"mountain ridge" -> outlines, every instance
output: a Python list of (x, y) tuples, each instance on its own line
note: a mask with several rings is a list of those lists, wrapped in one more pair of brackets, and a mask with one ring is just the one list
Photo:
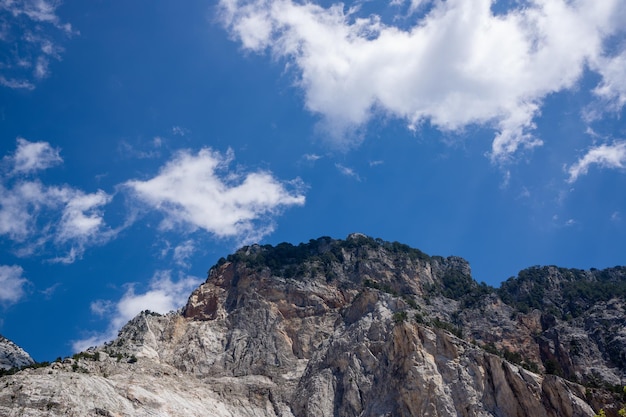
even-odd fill
[[(624, 298), (595, 293), (583, 285), (564, 295), (573, 299), (579, 289), (586, 303), (568, 305), (554, 295), (568, 282), (623, 283), (626, 279), (623, 268), (578, 273), (549, 266), (498, 289), (474, 282), (469, 265), (463, 258), (430, 256), (405, 245), (352, 233), (344, 241), (323, 237), (303, 244), (249, 245), (218, 261), (181, 310), (166, 315), (144, 312), (126, 324), (115, 341), (42, 369), (30, 370), (8, 377), (4, 390), (0, 390), (0, 415), (9, 415), (17, 407), (28, 415), (72, 415), (202, 415), (202, 407), (215, 415), (308, 416), (458, 415), (463, 416), (593, 416), (600, 408), (615, 416), (623, 398), (616, 391), (624, 382)], [(93, 389), (87, 405), (59, 392), (77, 390), (75, 378)], [(160, 398), (170, 398), (183, 412), (175, 410)], [(189, 392), (211, 399), (206, 405)], [(546, 307), (546, 311), (534, 308), (534, 302)], [(105, 385), (107, 394), (95, 395)]]

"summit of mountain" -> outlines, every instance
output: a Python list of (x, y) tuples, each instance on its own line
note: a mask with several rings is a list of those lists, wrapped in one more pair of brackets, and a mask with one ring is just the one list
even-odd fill
[(115, 340), (43, 368), (29, 369), (4, 377), (0, 386), (0, 415), (187, 416), (279, 416), (286, 417), (375, 416), (508, 416), (592, 417), (603, 408), (608, 416), (616, 416), (624, 398), (621, 390), (626, 380), (626, 303), (623, 292), (626, 268), (587, 271), (550, 267), (531, 267), (496, 288), (475, 282), (468, 263), (460, 257), (431, 256), (403, 244), (352, 234), (344, 240), (323, 237), (301, 244), (249, 245), (218, 261), (181, 310), (164, 315), (144, 311), (123, 327)]

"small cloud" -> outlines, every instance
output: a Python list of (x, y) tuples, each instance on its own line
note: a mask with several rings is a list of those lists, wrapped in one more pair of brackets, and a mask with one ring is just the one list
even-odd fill
[(371, 161), (369, 162), (369, 166), (372, 167), (378, 166), (384, 164), (384, 161), (382, 160), (374, 160), (376, 161)]
[(522, 190), (519, 195), (518, 198), (528, 198), (532, 195), (531, 194), (527, 187), (522, 187)]
[(173, 258), (177, 265), (184, 267), (189, 267), (188, 261), (191, 256), (196, 252), (196, 248), (193, 240), (188, 240), (174, 248)]
[(4, 157), (3, 161), (10, 166), (10, 174), (0, 186), (0, 236), (5, 236), (19, 246), (17, 250), (18, 256), (27, 256), (50, 243), (54, 244), (56, 253), (66, 251), (66, 253), (53, 259), (53, 262), (70, 263), (83, 255), (86, 246), (105, 243), (119, 231), (110, 229), (104, 222), (102, 207), (110, 203), (113, 197), (101, 190), (94, 193), (87, 193), (69, 186), (47, 186), (38, 179), (24, 180), (19, 174), (32, 174), (63, 162), (58, 150), (46, 142), (30, 142), (22, 138), (18, 138), (16, 151), (11, 155)]
[(35, 78), (35, 79), (40, 80), (45, 78), (49, 75), (48, 66), (49, 62), (47, 58), (40, 56), (37, 60), (33, 74)]
[(103, 317), (106, 315), (110, 315), (113, 311), (115, 306), (113, 302), (109, 300), (96, 300), (91, 303), (90, 306), (91, 313), (96, 315), (99, 317)]
[(561, 227), (569, 227), (573, 226), (577, 224), (576, 220), (572, 218), (568, 219), (564, 222), (561, 220), (559, 215), (556, 214), (552, 216), (553, 223), (554, 222), (556, 227), (560, 228)]
[(573, 183), (582, 175), (586, 175), (591, 165), (596, 165), (601, 168), (612, 169), (624, 169), (626, 162), (626, 141), (619, 141), (609, 145), (605, 144), (593, 147), (587, 151), (587, 153), (568, 169), (569, 177), (567, 183)]
[(171, 130), (173, 135), (180, 136), (184, 136), (189, 133), (190, 133), (189, 129), (184, 128), (184, 127), (177, 126), (173, 126)]
[(155, 137), (150, 143), (149, 145), (143, 144), (144, 145), (134, 146), (127, 142), (123, 140), (119, 142), (118, 148), (120, 155), (124, 158), (151, 159), (159, 158), (161, 154), (159, 150), (163, 142), (160, 137)]
[(100, 189), (96, 193), (86, 194), (81, 192), (77, 192), (72, 196), (67, 198), (60, 224), (59, 223), (56, 239), (61, 242), (76, 240), (81, 241), (91, 239), (100, 232), (104, 224), (103, 215), (99, 208), (107, 204), (111, 201), (112, 197)]
[(304, 154), (303, 157), (306, 160), (312, 162), (314, 162), (322, 158), (322, 156), (315, 154)]
[(177, 280), (173, 280), (170, 271), (157, 271), (151, 280), (146, 292), (140, 293), (135, 291), (136, 284), (128, 284), (125, 294), (116, 302), (108, 300), (99, 300), (92, 302), (90, 307), (92, 312), (100, 317), (110, 317), (109, 324), (104, 332), (94, 334), (82, 340), (77, 340), (72, 343), (73, 350), (77, 352), (82, 351), (92, 346), (100, 345), (115, 338), (121, 328), (141, 311), (148, 310), (162, 314), (178, 309), (185, 304), (190, 294), (203, 280), (192, 276), (182, 276)]
[(142, 204), (147, 209), (161, 212), (164, 217), (160, 226), (165, 231), (181, 226), (191, 231), (202, 229), (220, 238), (234, 238), (243, 243), (253, 242), (273, 231), (273, 218), (283, 209), (290, 206), (304, 205), (305, 198), (300, 191), (302, 186), (299, 180), (289, 183), (279, 181), (268, 172), (260, 171), (244, 175), (226, 170), (234, 158), (232, 150), (225, 155), (207, 148), (203, 148), (196, 154), (186, 151), (181, 151), (161, 169), (158, 175), (145, 181), (139, 180), (128, 181), (124, 185), (134, 199)]
[(105, 243), (115, 236), (119, 231), (108, 228), (103, 219), (104, 214), (100, 208), (111, 202), (112, 196), (99, 189), (96, 193), (86, 194), (80, 191), (75, 191), (67, 199), (60, 222), (56, 227), (54, 240), (59, 243), (65, 243), (70, 242), (72, 246), (69, 253), (65, 257), (55, 258), (55, 262), (72, 263), (78, 258), (82, 257), (86, 246)]
[(619, 211), (615, 211), (611, 214), (610, 219), (611, 221), (616, 222), (621, 222), (622, 218), (621, 219), (621, 214)]
[(500, 186), (501, 189), (507, 189), (510, 183), (511, 175), (510, 170), (506, 170), (502, 179)]
[(361, 180), (359, 175), (351, 168), (341, 165), (343, 164), (336, 163), (335, 165), (337, 169), (338, 169), (340, 173), (346, 176), (351, 177), (360, 182)]
[(39, 170), (43, 170), (62, 163), (63, 159), (61, 158), (59, 149), (55, 149), (47, 142), (31, 142), (23, 138), (17, 138), (17, 148), (15, 152), (12, 156), (5, 157), (5, 159), (11, 162), (13, 166), (12, 171), (13, 174), (28, 174)]
[(0, 85), (13, 89), (24, 89), (31, 90), (35, 88), (35, 83), (49, 76), (50, 57), (60, 61), (63, 48), (58, 44), (63, 40), (80, 33), (73, 30), (71, 24), (61, 22), (55, 11), (61, 2), (54, 0), (29, 0), (11, 1), (0, 1), (0, 22), (2, 22), (0, 37), (0, 48), (6, 51), (0, 59)]
[(23, 275), (23, 270), (20, 266), (12, 265), (14, 266), (0, 265), (0, 288), (2, 289), (0, 292), (0, 304), (5, 305), (15, 304), (23, 298), (25, 294), (25, 287), (29, 282)]
[(11, 78), (7, 78), (0, 74), (0, 85), (11, 89), (26, 90), (32, 90), (36, 87), (34, 84), (26, 80), (22, 80)]
[(46, 299), (50, 299), (61, 285), (61, 283), (57, 282), (51, 286), (41, 291), (41, 292), (44, 296)]

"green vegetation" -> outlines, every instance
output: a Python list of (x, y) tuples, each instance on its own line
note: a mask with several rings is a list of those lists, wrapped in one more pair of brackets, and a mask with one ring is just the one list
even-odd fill
[(394, 296), (398, 296), (398, 294), (390, 285), (385, 283), (381, 284), (380, 284), (375, 281), (369, 279), (365, 279), (364, 282), (364, 286), (368, 288), (371, 288), (379, 290), (392, 295)]
[[(330, 237), (323, 237), (303, 243), (296, 246), (285, 242), (275, 246), (267, 245), (252, 247), (246, 246), (225, 258), (221, 258), (216, 265), (220, 266), (227, 262), (242, 262), (249, 268), (259, 271), (265, 268), (269, 268), (272, 274), (284, 276), (288, 278), (315, 273), (329, 273), (331, 264), (343, 260), (341, 249)], [(319, 271), (309, 267), (305, 264), (317, 264), (321, 266)]]
[(470, 275), (465, 274), (461, 271), (452, 269), (443, 274), (441, 286), (434, 285), (427, 289), (428, 292), (435, 295), (440, 295), (461, 302), (461, 308), (475, 308), (485, 296), (496, 291), (493, 287), (489, 286), (482, 281), (479, 285)]
[(405, 311), (400, 311), (393, 314), (393, 319), (394, 323), (398, 324), (402, 323), (408, 319), (408, 313)]
[[(501, 351), (497, 349), (497, 348), (493, 342), (490, 342), (480, 347), (487, 352), (501, 357), (508, 361), (524, 368), (530, 371), (535, 373), (539, 373), (539, 366), (535, 362), (524, 359), (519, 352), (513, 352), (507, 349)], [(476, 344), (475, 340), (472, 344)]]
[(564, 320), (570, 320), (580, 316), (592, 305), (598, 302), (607, 301), (615, 297), (626, 297), (626, 267), (616, 267), (603, 270), (596, 270), (584, 271), (576, 269), (559, 268), (554, 266), (536, 266), (521, 271), (516, 278), (512, 277), (505, 281), (498, 290), (498, 294), (504, 302), (516, 308), (519, 312), (526, 313), (534, 309), (549, 310), (554, 314)]
[(431, 258), (420, 250), (398, 242), (384, 242), (380, 240), (376, 240), (383, 248), (394, 254), (399, 255), (407, 255), (411, 260), (415, 261), (419, 260), (424, 261), (429, 261)]
[(546, 374), (553, 374), (559, 376), (563, 376), (563, 371), (559, 363), (555, 360), (551, 359), (546, 359), (543, 364), (545, 369)]
[(20, 371), (27, 369), (35, 369), (49, 366), (50, 362), (45, 361), (43, 362), (36, 362), (32, 364), (23, 366), (21, 367), (14, 367), (7, 369), (0, 369), (0, 377), (6, 376), (8, 375), (12, 375)]
[(426, 321), (421, 313), (417, 312), (416, 312), (414, 316), (414, 320), (418, 323), (422, 324), (426, 324)]
[(94, 361), (99, 361), (100, 359), (100, 352), (91, 353), (87, 352), (81, 352), (74, 354), (71, 359), (77, 360), (82, 359)]
[(459, 338), (463, 338), (463, 335), (462, 328), (454, 325), (450, 323), (442, 321), (437, 317), (435, 317), (435, 319), (431, 322), (435, 327), (448, 331), (453, 334)]
[(343, 251), (355, 251), (356, 259), (365, 259), (369, 250), (383, 249), (392, 254), (414, 261), (427, 261), (431, 258), (421, 251), (397, 242), (387, 242), (383, 240), (355, 234), (344, 240), (335, 240), (326, 236), (296, 245), (285, 242), (276, 245), (248, 246), (243, 247), (235, 253), (219, 260), (216, 266), (221, 266), (227, 262), (242, 262), (249, 268), (259, 271), (267, 267), (272, 274), (292, 278), (298, 276), (307, 276), (321, 273), (332, 279), (334, 274), (331, 267), (333, 263), (343, 262)]

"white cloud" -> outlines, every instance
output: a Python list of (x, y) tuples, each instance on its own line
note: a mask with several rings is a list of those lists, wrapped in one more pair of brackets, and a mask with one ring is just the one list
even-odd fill
[(5, 51), (0, 58), (0, 85), (14, 89), (26, 89), (31, 90), (35, 88), (34, 81), (38, 81), (49, 76), (49, 69), (50, 57), (59, 60), (63, 49), (59, 44), (63, 39), (79, 33), (72, 29), (71, 24), (62, 22), (56, 12), (61, 2), (54, 0), (0, 0), (0, 21), (2, 25), (0, 37), (0, 47)]
[[(618, 104), (623, 106), (623, 66), (620, 58), (604, 59), (605, 40), (622, 33), (626, 6), (623, 0), (577, 0), (538, 0), (523, 2), (505, 13), (493, 15), (491, 0), (453, 0), (433, 2), (431, 9), (407, 29), (383, 23), (379, 16), (358, 17), (358, 6), (345, 8), (341, 3), (326, 8), (310, 2), (296, 2), (292, 0), (220, 0), (221, 19), (232, 35), (240, 41), (245, 49), (258, 52), (270, 51), (274, 57), (286, 59), (297, 76), (296, 84), (305, 90), (305, 108), (322, 116), (337, 143), (346, 145), (347, 132), (366, 125), (377, 113), (405, 120), (410, 129), (417, 129), (425, 120), (444, 131), (462, 132), (463, 127), (474, 124), (490, 126), (496, 131), (492, 144), (491, 157), (494, 161), (504, 161), (520, 150), (540, 146), (543, 142), (534, 135), (534, 119), (540, 112), (543, 99), (550, 94), (575, 87), (588, 64), (605, 78), (595, 93), (608, 97), (619, 96)], [(425, 2), (413, 0), (410, 4), (414, 11)]]
[(63, 208), (60, 222), (55, 227), (55, 241), (59, 243), (71, 243), (71, 248), (65, 256), (57, 257), (52, 261), (63, 263), (72, 263), (83, 255), (86, 246), (106, 243), (117, 234), (120, 230), (112, 230), (105, 224), (101, 207), (107, 205), (112, 200), (112, 196), (99, 189), (96, 193), (87, 194), (77, 190), (73, 190), (68, 197)]
[(97, 233), (102, 227), (104, 223), (101, 212), (96, 209), (109, 203), (112, 197), (101, 190), (91, 194), (85, 194), (81, 192), (75, 192), (73, 196), (69, 198), (63, 210), (63, 214), (58, 229), (57, 240), (63, 242), (74, 239), (81, 240), (87, 239)]
[(616, 222), (621, 222), (622, 218), (621, 219), (621, 214), (619, 211), (615, 211), (611, 214), (610, 219), (611, 221)]
[(56, 10), (60, 2), (58, 1), (36, 0), (0, 0), (0, 10), (4, 10), (7, 11), (15, 17), (19, 17), (20, 15), (24, 15), (34, 22), (49, 23), (62, 30), (71, 33), (72, 31), (71, 25), (61, 23), (59, 18), (56, 14)]
[(338, 163), (334, 164), (341, 174), (356, 179), (357, 181), (361, 181), (361, 180), (358, 174), (354, 169), (350, 168)]
[(176, 264), (183, 267), (189, 267), (188, 260), (195, 252), (196, 248), (195, 244), (193, 240), (186, 240), (186, 241), (175, 247), (173, 252), (173, 258)]
[(23, 276), (23, 269), (19, 266), (15, 266), (0, 265), (0, 304), (13, 304), (21, 300), (21, 299), (25, 294), (24, 287), (30, 282), (25, 278)]
[(15, 79), (13, 78), (7, 78), (3, 75), (0, 74), (0, 85), (8, 88), (15, 89), (33, 90), (36, 86), (34, 84), (26, 80)]
[(594, 93), (599, 97), (608, 103), (610, 108), (619, 111), (626, 103), (626, 47), (621, 53), (610, 57), (600, 57), (594, 64), (596, 69), (602, 76), (602, 82), (595, 88)]
[(22, 176), (46, 169), (63, 162), (58, 150), (46, 142), (31, 142), (19, 137), (16, 151), (2, 160), (10, 166), (10, 173), (0, 184), (0, 236), (5, 236), (21, 247), (17, 250), (18, 255), (26, 256), (50, 243), (55, 244), (55, 252), (67, 252), (53, 259), (57, 262), (70, 263), (83, 255), (86, 246), (105, 243), (119, 231), (110, 229), (104, 222), (102, 208), (111, 201), (112, 196), (99, 189), (96, 193), (87, 193), (69, 186), (50, 186), (43, 184), (38, 178), (26, 180)]
[(186, 302), (191, 292), (203, 281), (199, 278), (191, 276), (182, 276), (177, 281), (172, 280), (170, 271), (157, 271), (153, 277), (146, 292), (142, 293), (136, 293), (134, 284), (128, 285), (127, 291), (119, 301), (113, 302), (106, 300), (97, 300), (91, 304), (91, 312), (101, 317), (110, 317), (110, 321), (106, 331), (96, 334), (84, 339), (72, 342), (74, 351), (82, 351), (92, 346), (100, 345), (115, 338), (119, 330), (131, 319), (142, 311), (147, 310), (163, 314), (182, 307)]
[(591, 165), (596, 165), (602, 168), (619, 169), (624, 169), (626, 165), (626, 141), (621, 141), (611, 144), (603, 144), (592, 148), (581, 158), (568, 169), (569, 178), (567, 182), (573, 183), (582, 175), (587, 174), (588, 170)]
[(148, 144), (142, 143), (134, 146), (129, 143), (125, 141), (120, 141), (118, 148), (121, 157), (126, 158), (153, 159), (161, 157), (160, 148), (162, 144), (162, 140), (160, 137), (156, 137)]
[(11, 239), (18, 242), (22, 242), (28, 237), (36, 232), (35, 227), (38, 214), (44, 206), (56, 205), (56, 202), (47, 199), (48, 190), (39, 181), (27, 181), (25, 182), (19, 182), (11, 188), (5, 188), (0, 183), (0, 235), (7, 235)]
[(304, 154), (303, 157), (306, 160), (312, 162), (314, 162), (322, 158), (322, 156), (315, 154)]
[(17, 138), (17, 150), (12, 157), (4, 157), (12, 161), (14, 174), (21, 173), (29, 173), (40, 170), (46, 169), (64, 162), (60, 155), (60, 150), (53, 148), (48, 142), (31, 142), (23, 138)]
[(230, 150), (226, 156), (205, 147), (196, 154), (185, 151), (180, 152), (162, 168), (157, 176), (146, 181), (135, 180), (126, 182), (125, 186), (137, 200), (145, 204), (148, 208), (159, 211), (164, 215), (160, 228), (168, 230), (180, 225), (191, 230), (202, 229), (221, 238), (234, 238), (247, 243), (257, 240), (273, 230), (272, 217), (285, 207), (304, 204), (305, 198), (298, 190), (290, 191), (285, 183), (280, 182), (267, 172), (259, 171), (244, 175), (225, 171), (234, 157)]
[(41, 291), (41, 292), (47, 300), (48, 299), (52, 298), (52, 297), (58, 289), (58, 288), (62, 286), (62, 285), (59, 281), (51, 286), (48, 287)]
[(183, 127), (177, 126), (173, 126), (171, 130), (172, 132), (172, 134), (179, 136), (184, 136), (190, 132), (189, 129), (187, 129)]

